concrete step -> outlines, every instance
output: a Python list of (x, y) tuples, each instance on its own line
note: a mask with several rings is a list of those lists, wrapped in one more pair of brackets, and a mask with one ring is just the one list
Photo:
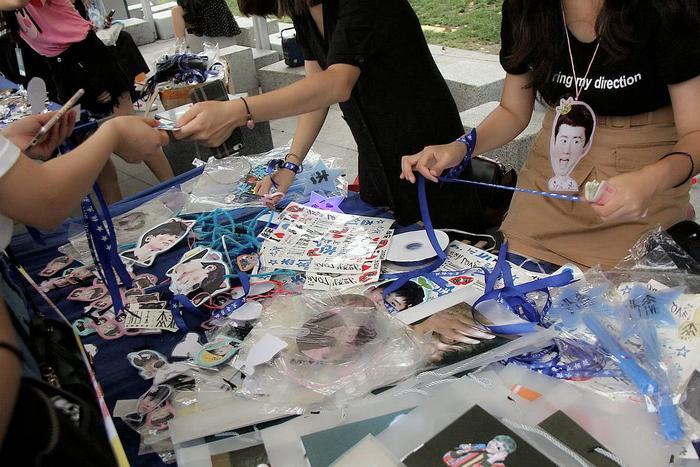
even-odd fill
[[(251, 18), (243, 17), (236, 17), (236, 20), (241, 30), (241, 34), (237, 36), (237, 44), (240, 45), (250, 47), (256, 47), (254, 30), (253, 27), (253, 22)], [(279, 31), (278, 21), (275, 19), (267, 19), (268, 34), (272, 34)]]
[(270, 50), (254, 48), (252, 50), (253, 58), (255, 63), (256, 71), (262, 68), (277, 62), (282, 58), (280, 53), (275, 50)]
[(138, 18), (132, 18), (123, 20), (124, 30), (131, 35), (137, 46), (153, 43), (156, 39), (156, 33), (154, 24)]
[[(502, 147), (489, 152), (484, 155), (499, 161), (509, 168), (514, 168), (517, 172), (522, 168), (526, 160), (530, 148), (534, 142), (535, 138), (541, 127), (545, 111), (544, 108), (538, 105), (533, 112), (530, 123), (526, 129), (512, 141)], [(499, 105), (499, 102), (495, 101), (483, 104), (459, 113), (466, 132), (475, 127)]]
[[(165, 11), (168, 11), (174, 7), (177, 6), (177, 2), (173, 1), (151, 6), (151, 10), (153, 14), (158, 13)], [(128, 6), (129, 14), (131, 18), (138, 18), (143, 19), (144, 16), (142, 4), (139, 3)]]

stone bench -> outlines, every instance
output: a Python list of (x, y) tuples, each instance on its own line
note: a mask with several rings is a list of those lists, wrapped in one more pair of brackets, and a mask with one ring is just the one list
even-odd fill
[(204, 43), (207, 42), (214, 44), (218, 44), (220, 50), (233, 46), (237, 44), (237, 40), (236, 36), (230, 37), (221, 36), (217, 37), (203, 36), (196, 36), (188, 33), (187, 38), (187, 42), (191, 53), (198, 54), (204, 50)]
[[(239, 45), (250, 47), (256, 47), (255, 35), (252, 18), (242, 17), (236, 17), (236, 20), (241, 30), (241, 34), (236, 37), (238, 46)], [(267, 22), (268, 34), (273, 34), (279, 31), (278, 21), (275, 19), (268, 19)]]
[(173, 25), (172, 20), (172, 7), (170, 9), (153, 14), (153, 19), (155, 24), (155, 28), (159, 39), (164, 40), (171, 39), (175, 37)]
[(304, 67), (297, 67), (293, 68), (287, 67), (284, 61), (279, 61), (258, 70), (258, 78), (263, 92), (268, 92), (293, 83), (305, 77), (305, 72)]
[(460, 57), (440, 55), (435, 56), (436, 62), (447, 84), (460, 112), (488, 102), (500, 100), (504, 81), (506, 74), (498, 61), (492, 59), (493, 55), (470, 52), (471, 57)]
[(154, 24), (138, 18), (130, 18), (122, 21), (124, 25), (124, 30), (131, 35), (137, 46), (153, 43), (156, 39), (156, 33)]
[(246, 47), (235, 45), (221, 49), (219, 57), (227, 62), (230, 70), (229, 81), (229, 92), (234, 93), (242, 93), (257, 94), (259, 85), (256, 71), (257, 72), (253, 55), (253, 49)]
[[(499, 161), (509, 168), (514, 168), (517, 172), (523, 167), (529, 150), (535, 138), (541, 127), (544, 115), (544, 109), (540, 106), (536, 104), (530, 123), (526, 129), (511, 142), (502, 147), (486, 153), (484, 155)], [(460, 113), (461, 120), (466, 132), (477, 126), (491, 111), (493, 111), (499, 104), (499, 102), (489, 102), (467, 110)]]
[(282, 57), (280, 53), (275, 50), (270, 50), (254, 48), (253, 47), (252, 52), (256, 70), (258, 70), (262, 68), (280, 61)]
[[(173, 7), (177, 6), (177, 2), (172, 1), (157, 5), (151, 5), (151, 12), (154, 14), (162, 12), (171, 10)], [(143, 19), (144, 17), (143, 8), (141, 3), (129, 5), (128, 7), (129, 13), (130, 18), (138, 18)]]

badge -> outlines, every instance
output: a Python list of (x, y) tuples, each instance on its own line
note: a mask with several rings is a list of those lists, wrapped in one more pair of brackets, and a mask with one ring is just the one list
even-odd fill
[(143, 351), (128, 353), (127, 358), (133, 367), (138, 369), (141, 377), (145, 379), (152, 379), (158, 371), (160, 369), (168, 366), (168, 362), (164, 356), (157, 351), (149, 350), (141, 350)]
[(238, 351), (238, 345), (242, 344), (239, 340), (227, 337), (221, 337), (219, 340), (205, 344), (195, 357), (195, 363), (199, 366), (206, 368), (214, 367), (224, 363), (231, 359)]
[(39, 271), (39, 276), (46, 277), (50, 277), (54, 275), (61, 270), (65, 268), (73, 262), (73, 259), (68, 256), (60, 256), (50, 261), (46, 266), (40, 273)]
[(552, 126), (552, 133), (550, 141), (550, 160), (554, 175), (548, 181), (548, 187), (550, 191), (559, 192), (579, 192), (578, 183), (571, 176), (572, 172), (589, 151), (591, 147), (596, 126), (596, 117), (591, 107), (583, 102), (570, 99), (560, 100), (560, 105), (556, 107), (556, 112)]
[(102, 298), (108, 295), (107, 287), (103, 284), (96, 281), (91, 286), (76, 288), (68, 295), (67, 299), (69, 300), (87, 302), (93, 302)]

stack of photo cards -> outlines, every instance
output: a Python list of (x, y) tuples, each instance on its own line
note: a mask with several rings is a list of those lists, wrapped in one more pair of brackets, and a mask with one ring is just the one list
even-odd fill
[(556, 465), (532, 446), (479, 406), (474, 406), (455, 421), (402, 460), (407, 467), (446, 467), (504, 467), (508, 466), (529, 467), (543, 467)]
[(267, 269), (286, 269), (307, 273), (304, 288), (314, 290), (336, 290), (377, 281), (393, 232), (391, 228), (394, 221), (389, 219), (358, 216), (317, 209), (291, 202), (280, 216), (278, 227), (265, 229), (261, 235), (264, 240), (260, 253), (262, 266)]

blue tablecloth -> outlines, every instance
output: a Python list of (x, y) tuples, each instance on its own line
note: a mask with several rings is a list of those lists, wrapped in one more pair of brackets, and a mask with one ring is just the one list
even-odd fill
[[(126, 399), (136, 399), (148, 389), (151, 383), (140, 378), (137, 371), (127, 362), (126, 355), (130, 352), (148, 348), (159, 351), (165, 356), (169, 356), (174, 346), (183, 339), (183, 333), (165, 333), (160, 335), (146, 336), (123, 337), (117, 340), (107, 341), (95, 335), (84, 338), (83, 342), (95, 344), (99, 349), (94, 361), (97, 376), (103, 387), (107, 404), (111, 412), (117, 400)], [(68, 222), (57, 230), (44, 235), (47, 245), (37, 245), (28, 234), (19, 235), (14, 237), (10, 247), (18, 260), (38, 283), (43, 279), (36, 275), (50, 260), (60, 255), (56, 248), (67, 242)], [(110, 210), (114, 217), (137, 207), (162, 193), (171, 187), (176, 186), (202, 173), (202, 168), (197, 168), (113, 205)], [(139, 456), (139, 435), (129, 428), (119, 419), (114, 420), (131, 464), (145, 466), (162, 465), (160, 458), (154, 454)], [(178, 248), (159, 256), (156, 264), (150, 268), (135, 268), (135, 273), (146, 272), (158, 275), (159, 279), (163, 280), (165, 271), (174, 265), (182, 255), (187, 247), (183, 244)], [(345, 212), (368, 216), (391, 217), (385, 209), (373, 207), (361, 201), (356, 194), (352, 193), (340, 206)], [(67, 317), (72, 320), (80, 317), (83, 306), (80, 302), (65, 300), (71, 288), (53, 290), (49, 295)], [(51, 315), (52, 311), (37, 295), (34, 300), (47, 315)], [(251, 210), (235, 212), (240, 219), (251, 215)], [(167, 292), (164, 286), (161, 292)]]

